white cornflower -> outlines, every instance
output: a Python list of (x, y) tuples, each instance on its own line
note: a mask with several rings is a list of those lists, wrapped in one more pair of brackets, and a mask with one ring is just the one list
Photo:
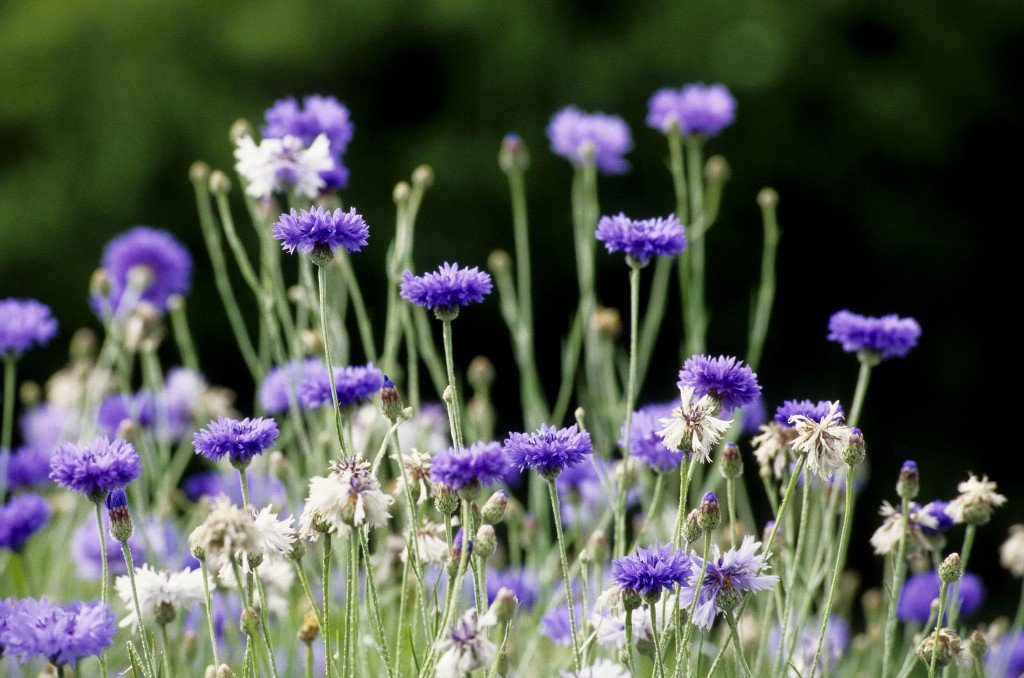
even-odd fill
[(260, 552), (260, 536), (256, 530), (252, 516), (249, 512), (232, 504), (227, 498), (222, 496), (215, 501), (206, 519), (190, 534), (189, 543), (194, 553), (200, 549), (214, 568), (229, 558), (242, 558), (250, 554)]
[[(174, 620), (178, 612), (204, 601), (205, 597), (204, 585), (201, 570), (183, 570), (179, 572), (163, 571), (155, 571), (146, 563), (135, 570), (139, 607), (147, 619), (154, 619), (162, 625)], [(130, 578), (126, 575), (120, 575), (115, 582), (115, 589), (128, 611), (118, 626), (135, 628), (138, 623)]]
[(316, 542), (322, 532), (347, 534), (351, 527), (358, 527), (365, 524), (374, 527), (383, 527), (390, 517), (388, 508), (394, 501), (393, 497), (382, 492), (377, 478), (370, 474), (370, 464), (354, 456), (334, 463), (332, 470), (327, 477), (312, 477), (309, 485), (310, 489), (300, 521), (300, 535)]
[(842, 424), (843, 415), (839, 413), (839, 401), (831, 402), (829, 412), (817, 421), (802, 415), (793, 415), (788, 422), (794, 426), (797, 436), (792, 444), (793, 450), (807, 455), (807, 467), (826, 482), (842, 468), (842, 454), (848, 443), (851, 429)]
[(256, 199), (268, 198), (274, 193), (290, 189), (298, 196), (316, 199), (320, 189), (326, 185), (319, 173), (330, 170), (335, 166), (330, 154), (330, 143), (326, 135), (320, 133), (307, 149), (300, 138), (288, 135), (282, 138), (265, 138), (257, 145), (249, 135), (238, 139), (234, 154), (237, 161), (235, 168), (247, 183), (246, 193)]
[(1024, 577), (1024, 525), (1017, 524), (1010, 527), (1010, 535), (1000, 548), (1000, 561), (1003, 567), (1007, 569), (1015, 576), (1020, 577)]
[(562, 678), (629, 678), (630, 674), (623, 665), (614, 661), (603, 658), (597, 660), (593, 665), (584, 668), (577, 672), (561, 671)]
[(796, 436), (795, 430), (781, 425), (774, 421), (770, 422), (759, 427), (760, 433), (751, 439), (751, 443), (754, 447), (753, 452), (763, 475), (769, 468), (777, 480), (781, 478), (790, 461), (791, 444)]
[(995, 492), (997, 484), (984, 476), (979, 480), (975, 475), (970, 474), (969, 479), (958, 484), (959, 496), (949, 503), (946, 510), (947, 514), (958, 524), (966, 522), (972, 522), (976, 524), (983, 524), (989, 520), (993, 509), (1003, 505), (1006, 501), (1006, 497)]
[(411, 484), (412, 495), (414, 500), (417, 504), (423, 503), (429, 500), (431, 496), (432, 483), (430, 475), (431, 471), (431, 457), (413, 448), (410, 454), (402, 455), (402, 462), (405, 472), (398, 479), (396, 485), (396, 494), (404, 494), (405, 479), (407, 475)]
[(479, 618), (476, 608), (471, 608), (454, 624), (447, 638), (442, 639), (436, 647), (443, 652), (436, 666), (436, 678), (461, 678), (479, 668), (488, 668), (494, 660), (497, 647), (488, 639), (482, 629), (494, 620), (485, 618)]
[(694, 391), (693, 387), (684, 387), (680, 389), (681, 405), (673, 410), (670, 418), (659, 420), (666, 428), (656, 434), (663, 438), (664, 445), (672, 450), (692, 451), (700, 462), (710, 462), (710, 451), (720, 440), (731, 424), (733, 420), (723, 420), (714, 416), (720, 409), (719, 403), (706, 394), (698, 400), (693, 402)]
[[(418, 556), (422, 564), (443, 565), (448, 561), (449, 553), (444, 526), (424, 519), (415, 533), (417, 544)], [(402, 563), (407, 560), (407, 549), (403, 549), (401, 556)]]
[(292, 543), (296, 540), (297, 536), (292, 528), (292, 517), (282, 520), (277, 520), (277, 513), (272, 512), (272, 506), (267, 506), (259, 511), (254, 517), (253, 522), (257, 537), (257, 552), (266, 557), (276, 558), (288, 554), (291, 550)]
[[(611, 607), (601, 607), (595, 604), (595, 610), (590, 614), (589, 622), (594, 631), (596, 642), (603, 647), (611, 649), (623, 649), (626, 645), (626, 615), (624, 610), (620, 608), (616, 609), (614, 602)], [(649, 607), (646, 603), (632, 612), (631, 618), (634, 643), (645, 641), (651, 641), (653, 637)], [(659, 632), (663, 630), (663, 620), (660, 616), (658, 620)]]
[(922, 532), (922, 528), (936, 530), (940, 527), (938, 519), (929, 513), (925, 508), (912, 502), (908, 511), (907, 520), (905, 526), (901, 510), (884, 501), (878, 513), (884, 518), (882, 525), (875, 531), (870, 540), (876, 554), (880, 555), (894, 553), (902, 535), (906, 529), (908, 544), (912, 541), (914, 545), (923, 550), (932, 550), (932, 544)]

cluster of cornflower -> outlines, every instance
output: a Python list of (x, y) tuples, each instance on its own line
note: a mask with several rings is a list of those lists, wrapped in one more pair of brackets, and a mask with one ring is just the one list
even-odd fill
[[(640, 219), (598, 209), (598, 176), (627, 173), (633, 133), (621, 117), (567, 107), (554, 114), (547, 129), (551, 149), (573, 167), (572, 209), (579, 306), (562, 345), (562, 380), (553, 403), (535, 357), (543, 338), (534, 335), (525, 179), (530, 159), (522, 136), (508, 134), (498, 156), (512, 193), (515, 257), (496, 251), (484, 269), (446, 262), (421, 274), (412, 262), (416, 212), (434, 177), (425, 165), (395, 187), (396, 228), (383, 277), (384, 310), (366, 304), (354, 255), (370, 245), (370, 227), (354, 206), (341, 207), (349, 172), (342, 159), (354, 132), (348, 109), (332, 96), (280, 100), (267, 110), (259, 138), (245, 121), (234, 127), (236, 169), (255, 230), (236, 228), (227, 174), (196, 162), (190, 173), (213, 277), (256, 398), (249, 404), (205, 380), (187, 320), (193, 258), (171, 233), (140, 226), (112, 239), (88, 288), (103, 337), (82, 329), (71, 336), (71, 361), (42, 387), (23, 382), (20, 417), (13, 398), (22, 354), (53, 339), (58, 327), (47, 306), (33, 300), (0, 300), (0, 353), (5, 363), (0, 451), (0, 666), (8, 675), (55, 671), (105, 675), (128, 666), (135, 676), (412, 676), (446, 678), (509, 675), (615, 678), (626, 676), (909, 674), (918, 658), (930, 675), (961, 662), (994, 676), (1024, 671), (1024, 612), (1008, 627), (968, 628), (963, 620), (979, 610), (985, 587), (967, 568), (976, 532), (1006, 500), (987, 477), (969, 476), (952, 500), (917, 504), (918, 466), (906, 462), (897, 479), (898, 506), (886, 503), (870, 546), (888, 559), (884, 584), (864, 594), (866, 625), (861, 633), (839, 612), (856, 591), (844, 577), (855, 495), (864, 483), (865, 437), (860, 422), (872, 369), (915, 348), (921, 331), (914, 319), (838, 312), (829, 321), (827, 337), (858, 357), (860, 371), (852, 401), (786, 399), (768, 420), (757, 374), (774, 300), (777, 195), (761, 191), (765, 252), (745, 358), (711, 353), (706, 346), (705, 238), (718, 212), (727, 165), (718, 155), (704, 161), (705, 145), (734, 121), (737, 102), (723, 85), (692, 84), (653, 93), (645, 124), (665, 137), (675, 202), (659, 216)], [(480, 356), (461, 375), (453, 338), (454, 320), (495, 292), (510, 332), (523, 412), (497, 412), (489, 397), (496, 370)], [(675, 267), (681, 284), (684, 356), (670, 399), (641, 405), (644, 379), (671, 380), (675, 369), (652, 363)], [(601, 304), (595, 279), (597, 243), (624, 259), (631, 294), (623, 354), (619, 313)], [(743, 470), (748, 445), (772, 513), (769, 521), (755, 517)], [(1024, 577), (1024, 528), (1016, 526), (999, 554), (1013, 576)], [(961, 551), (944, 555), (951, 529), (965, 524)], [(175, 352), (181, 364), (166, 367), (161, 359)]]

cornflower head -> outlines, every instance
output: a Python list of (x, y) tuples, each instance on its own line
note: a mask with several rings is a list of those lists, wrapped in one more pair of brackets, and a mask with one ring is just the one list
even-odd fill
[(936, 517), (933, 506), (923, 507), (915, 503), (910, 504), (905, 525), (901, 511), (884, 500), (878, 513), (883, 517), (883, 523), (871, 537), (870, 541), (877, 555), (890, 554), (894, 552), (902, 536), (906, 532), (908, 543), (922, 551), (934, 551), (935, 544), (928, 537), (937, 534), (943, 523)]
[(237, 139), (234, 154), (236, 161), (235, 169), (246, 182), (246, 193), (254, 199), (268, 199), (276, 192), (291, 191), (298, 197), (314, 199), (327, 184), (321, 174), (335, 169), (335, 162), (330, 153), (330, 143), (326, 134), (319, 134), (313, 141), (307, 144), (298, 136), (288, 135), (281, 138), (265, 138), (257, 145), (249, 135)]
[(966, 523), (978, 525), (986, 524), (990, 519), (994, 509), (1003, 505), (1006, 501), (1006, 497), (996, 492), (997, 483), (988, 480), (988, 476), (984, 476), (979, 480), (974, 474), (970, 474), (969, 479), (958, 484), (959, 495), (946, 506), (946, 511), (957, 524)]
[[(420, 524), (415, 531), (414, 537), (417, 541), (418, 556), (424, 564), (441, 566), (447, 562), (449, 555), (445, 526), (434, 523), (423, 518)], [(400, 559), (405, 562), (408, 556), (407, 547), (400, 552)]]
[[(370, 399), (378, 393), (383, 383), (383, 373), (370, 362), (363, 366), (335, 366), (333, 371), (339, 407), (343, 409), (352, 407), (360, 401)], [(306, 407), (313, 408), (332, 403), (329, 371), (324, 365), (319, 364), (314, 367), (307, 367), (305, 376), (299, 388), (299, 402)]]
[(474, 494), (483, 486), (491, 486), (496, 480), (501, 480), (509, 464), (500, 443), (494, 442), (477, 442), (468, 447), (452, 448), (434, 457), (431, 462), (431, 479), (436, 483), (444, 483), (453, 489), (469, 496)]
[(51, 514), (51, 510), (45, 499), (35, 494), (21, 494), (10, 499), (6, 505), (0, 506), (0, 548), (7, 548), (17, 552), (21, 551), (30, 537), (45, 526)]
[(297, 541), (297, 535), (293, 528), (293, 518), (290, 516), (282, 520), (278, 520), (278, 514), (272, 510), (272, 506), (267, 506), (253, 513), (253, 525), (255, 529), (256, 541), (256, 550), (249, 555), (249, 560), (255, 565), (259, 565), (253, 561), (277, 560), (288, 555), (291, 551), (293, 542)]
[(400, 293), (403, 298), (434, 313), (438, 318), (451, 320), (458, 316), (460, 308), (475, 302), (481, 302), (484, 296), (490, 293), (492, 289), (491, 275), (476, 268), (459, 268), (458, 263), (450, 264), (446, 261), (436, 272), (426, 272), (423, 276), (414, 276), (409, 270), (403, 273)]
[(802, 414), (792, 415), (789, 421), (798, 435), (792, 442), (793, 451), (807, 456), (807, 467), (822, 479), (827, 481), (843, 467), (842, 455), (850, 438), (850, 429), (844, 425), (839, 401), (831, 403), (828, 413), (816, 420)]
[(692, 618), (695, 624), (709, 630), (718, 611), (738, 601), (735, 595), (747, 591), (756, 591), (772, 588), (779, 580), (778, 576), (763, 573), (769, 568), (766, 553), (756, 553), (762, 544), (747, 534), (738, 548), (721, 553), (717, 544), (712, 544), (705, 575), (703, 581), (698, 581), (703, 567), (703, 559), (695, 554), (690, 556), (690, 575), (686, 584), (681, 589), (679, 604), (687, 608), (697, 599)]
[[(180, 571), (153, 570), (147, 562), (135, 570), (135, 581), (139, 605), (145, 617), (155, 621), (162, 626), (174, 620), (179, 613), (204, 601), (205, 596), (202, 570), (184, 569)], [(134, 630), (138, 626), (131, 581), (127, 575), (121, 575), (115, 580), (114, 589), (128, 612), (118, 625), (121, 627), (130, 627)]]
[(194, 433), (193, 446), (196, 453), (212, 461), (217, 461), (227, 455), (232, 466), (243, 469), (248, 465), (254, 456), (259, 455), (274, 445), (279, 433), (276, 422), (271, 418), (247, 418), (239, 420), (220, 417), (215, 421), (211, 421), (206, 428)]
[(696, 459), (703, 463), (710, 462), (710, 451), (720, 440), (733, 421), (719, 419), (716, 415), (721, 409), (720, 404), (708, 395), (704, 395), (695, 401), (693, 387), (680, 387), (680, 405), (672, 410), (671, 417), (659, 419), (664, 428), (657, 433), (663, 440), (667, 448), (685, 453), (693, 452)]
[(893, 357), (903, 357), (916, 345), (921, 332), (919, 324), (912, 318), (902, 318), (894, 314), (884, 316), (880, 318), (855, 314), (847, 310), (842, 310), (830, 316), (828, 340), (839, 342), (845, 352), (854, 352), (873, 363)]
[(1000, 547), (1000, 561), (1001, 565), (1012, 573), (1015, 577), (1024, 577), (1024, 525), (1016, 524), (1010, 527), (1010, 534)]
[(677, 550), (671, 545), (663, 545), (657, 543), (645, 549), (640, 547), (635, 554), (614, 560), (612, 564), (612, 576), (620, 587), (625, 590), (631, 590), (642, 596), (648, 603), (654, 603), (659, 600), (664, 590), (670, 591), (677, 585), (684, 585), (690, 574), (690, 560), (682, 551)]
[(734, 357), (728, 356), (719, 356), (715, 358), (704, 355), (694, 355), (687, 359), (679, 373), (679, 380), (677, 385), (681, 388), (692, 388), (697, 398), (706, 396), (718, 403), (723, 414), (728, 415), (735, 409), (754, 403), (761, 394), (761, 387), (757, 380), (757, 376), (748, 365)]
[(49, 483), (50, 463), (52, 446), (36, 444), (29, 444), (17, 449), (7, 460), (7, 487), (11, 489), (43, 485)]
[(547, 128), (547, 135), (551, 143), (551, 149), (555, 154), (568, 160), (579, 167), (591, 161), (603, 174), (622, 174), (629, 170), (629, 163), (622, 157), (633, 148), (630, 129), (621, 117), (600, 113), (586, 113), (574, 106), (568, 106), (557, 112), (552, 118)]
[(705, 85), (701, 83), (686, 84), (680, 89), (664, 88), (655, 92), (649, 100), (646, 124), (650, 127), (666, 134), (674, 128), (685, 134), (708, 136), (714, 136), (734, 121), (735, 117), (736, 101), (727, 88), (721, 84)]
[[(667, 473), (679, 467), (684, 453), (668, 448), (657, 432), (662, 428), (660, 421), (671, 416), (673, 407), (670, 403), (661, 405), (650, 405), (633, 412), (629, 457), (661, 473)], [(625, 422), (619, 431), (621, 437), (617, 444), (625, 446)]]
[(248, 555), (260, 552), (260, 536), (257, 530), (251, 513), (247, 510), (234, 505), (225, 497), (221, 496), (214, 501), (206, 518), (189, 536), (189, 542), (193, 555), (200, 559), (207, 559), (215, 565), (215, 569), (233, 560), (244, 562)]
[(102, 267), (109, 278), (110, 286), (109, 294), (104, 296), (94, 295), (91, 301), (94, 309), (103, 317), (105, 307), (114, 313), (128, 311), (132, 309), (120, 309), (122, 299), (129, 286), (137, 286), (138, 301), (150, 303), (161, 312), (166, 311), (169, 297), (176, 294), (184, 295), (189, 291), (193, 263), (189, 252), (169, 232), (144, 226), (138, 226), (113, 238), (105, 247), (102, 259)]
[(116, 437), (124, 424), (133, 424), (143, 429), (149, 429), (156, 420), (156, 407), (152, 394), (145, 389), (133, 395), (128, 395), (121, 393), (111, 394), (104, 399), (97, 410), (96, 421), (100, 431), (111, 437)]
[(333, 164), (333, 168), (319, 172), (328, 188), (342, 188), (348, 183), (348, 171), (340, 161), (353, 135), (353, 127), (348, 109), (333, 96), (310, 95), (303, 98), (301, 110), (295, 98), (291, 97), (276, 101), (272, 107), (266, 110), (264, 115), (266, 123), (262, 131), (263, 138), (282, 138), (286, 136), (298, 137), (307, 147), (321, 134), (326, 135), (329, 143), (329, 151)]
[(323, 365), (317, 358), (309, 358), (303, 361), (293, 360), (268, 371), (258, 389), (258, 396), (262, 409), (267, 413), (271, 415), (289, 411), (291, 400), (293, 397), (296, 404), (300, 403), (298, 396), (298, 389), (308, 373)]
[(10, 298), (0, 300), (0, 356), (10, 356), (19, 357), (25, 351), (35, 345), (42, 346), (47, 344), (57, 332), (58, 322), (53, 318), (49, 307), (33, 299), (17, 299)]
[[(913, 574), (908, 577), (899, 594), (896, 611), (898, 619), (905, 622), (925, 623), (929, 621), (935, 622), (932, 610), (932, 602), (940, 597), (940, 576), (935, 570)], [(959, 580), (959, 592), (957, 596), (960, 613), (967, 617), (979, 608), (985, 597), (985, 590), (981, 579), (973, 573), (963, 573)], [(947, 622), (954, 587), (949, 587), (942, 623)]]
[(319, 206), (313, 206), (308, 211), (291, 209), (290, 213), (282, 214), (273, 227), (273, 238), (282, 242), (282, 248), (293, 255), (296, 250), (309, 256), (312, 262), (319, 266), (325, 266), (333, 260), (335, 251), (340, 248), (350, 252), (357, 252), (367, 245), (369, 233), (368, 227), (362, 216), (352, 207), (347, 213), (340, 208), (331, 211)]
[(390, 517), (388, 507), (394, 503), (394, 498), (382, 492), (377, 478), (370, 473), (369, 463), (353, 456), (333, 462), (327, 477), (313, 477), (309, 484), (309, 494), (299, 521), (300, 536), (317, 542), (321, 533), (338, 533), (347, 534), (351, 527), (359, 527), (365, 524), (371, 527), (383, 527)]
[(633, 220), (621, 213), (614, 216), (604, 216), (599, 220), (595, 234), (596, 239), (604, 243), (608, 253), (623, 251), (627, 258), (627, 263), (641, 267), (646, 266), (653, 255), (673, 256), (683, 251), (687, 242), (684, 233), (684, 227), (674, 215), (643, 220)]
[(453, 625), (448, 636), (439, 641), (436, 649), (442, 652), (436, 666), (436, 678), (460, 678), (479, 668), (489, 668), (494, 659), (497, 648), (487, 637), (484, 628), (493, 624), (495, 620), (479, 616), (476, 608), (470, 608)]
[(513, 432), (504, 442), (505, 452), (510, 462), (522, 471), (528, 468), (536, 470), (544, 479), (553, 480), (563, 471), (584, 461), (593, 451), (590, 435), (587, 431), (579, 431), (576, 423), (569, 427), (560, 429), (542, 424), (539, 429), (531, 433), (523, 433)]
[(402, 456), (402, 462), (405, 472), (397, 479), (396, 494), (404, 493), (404, 487), (407, 477), (410, 484), (414, 501), (418, 504), (428, 501), (432, 494), (432, 457), (413, 448), (410, 453)]
[(37, 599), (27, 598), (14, 601), (7, 618), (7, 629), (0, 641), (5, 654), (14, 656), (25, 662), (37, 657), (41, 657), (58, 666), (74, 663), (86, 657), (99, 655), (103, 650), (111, 645), (116, 632), (116, 618), (107, 605), (100, 603), (73, 602), (67, 606), (50, 603), (47, 597)]
[(101, 436), (84, 445), (78, 445), (68, 442), (59, 446), (52, 457), (50, 478), (63, 487), (79, 492), (95, 502), (102, 501), (111, 490), (124, 487), (141, 474), (141, 461), (132, 444), (120, 439), (111, 440), (105, 436)]

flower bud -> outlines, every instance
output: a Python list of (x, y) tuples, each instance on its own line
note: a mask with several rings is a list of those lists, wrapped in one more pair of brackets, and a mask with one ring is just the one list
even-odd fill
[(116, 541), (123, 543), (129, 539), (133, 532), (133, 525), (127, 507), (127, 498), (123, 489), (118, 488), (110, 492), (104, 501), (109, 517), (109, 529), (111, 537)]
[(597, 331), (601, 336), (608, 338), (615, 338), (621, 333), (622, 327), (621, 316), (618, 310), (610, 307), (598, 306), (594, 316), (594, 320)]
[(723, 477), (728, 478), (735, 478), (741, 475), (743, 471), (743, 463), (739, 447), (734, 442), (726, 442), (722, 449), (719, 470)]
[(724, 182), (729, 178), (730, 169), (729, 164), (725, 157), (721, 155), (714, 155), (707, 159), (705, 166), (705, 174), (706, 178), (709, 183)]
[(842, 453), (842, 460), (851, 467), (861, 463), (864, 459), (866, 455), (863, 434), (859, 428), (851, 428), (847, 444)]
[(433, 183), (434, 177), (434, 173), (430, 165), (424, 164), (416, 167), (412, 175), (412, 182), (414, 186), (428, 187)]
[(919, 490), (919, 477), (917, 463), (911, 460), (905, 461), (900, 471), (897, 483), (897, 493), (902, 499), (912, 500), (916, 498)]
[(385, 375), (383, 379), (383, 384), (380, 390), (381, 405), (381, 409), (385, 417), (394, 425), (402, 416), (404, 406), (400, 396), (392, 380)]
[(608, 556), (608, 539), (604, 532), (595, 530), (590, 536), (587, 543), (587, 549), (592, 556), (595, 562), (603, 562)]
[(173, 621), (176, 617), (176, 611), (173, 605), (166, 601), (162, 601), (156, 606), (155, 619), (158, 625), (163, 626)]
[(701, 514), (699, 509), (692, 509), (688, 514), (684, 522), (683, 529), (683, 535), (688, 544), (698, 541), (703, 535), (705, 529), (702, 527), (700, 518)]
[(207, 181), (210, 173), (210, 168), (208, 164), (202, 161), (196, 161), (190, 166), (189, 173), (189, 179), (193, 184), (202, 185)]
[(300, 562), (305, 553), (306, 550), (303, 539), (296, 539), (291, 543), (288, 555), (289, 558), (297, 562)]
[(638, 609), (643, 604), (643, 598), (637, 591), (631, 588), (625, 588), (622, 592), (622, 598), (623, 606), (626, 611), (630, 611)]
[(481, 511), (481, 520), (485, 523), (493, 525), (502, 522), (507, 507), (509, 503), (509, 498), (506, 490), (498, 490), (492, 494), (490, 498), (485, 503)]
[(916, 648), (916, 653), (918, 657), (926, 666), (930, 666), (934, 655), (936, 667), (945, 667), (955, 660), (962, 652), (961, 640), (954, 630), (950, 628), (942, 628), (926, 637)]
[(108, 298), (111, 292), (112, 284), (109, 275), (105, 269), (99, 268), (92, 273), (89, 286), (90, 296), (95, 297)]
[(411, 187), (406, 181), (400, 181), (394, 187), (392, 196), (395, 203), (400, 204), (406, 202), (409, 198)]
[(528, 169), (530, 162), (530, 158), (528, 150), (522, 138), (517, 133), (507, 133), (502, 141), (499, 153), (499, 167), (507, 174), (523, 172)]
[(980, 631), (976, 630), (971, 633), (968, 640), (967, 647), (972, 656), (979, 661), (983, 661), (988, 649), (988, 644), (983, 634)]
[(706, 532), (715, 529), (719, 524), (721, 520), (721, 513), (720, 506), (715, 493), (709, 491), (703, 496), (700, 508), (700, 514), (698, 520), (699, 524)]
[(220, 170), (213, 170), (209, 177), (209, 191), (215, 195), (223, 195), (229, 193), (231, 189), (231, 181), (227, 174)]
[(251, 137), (253, 134), (253, 128), (251, 124), (247, 119), (239, 118), (232, 125), (229, 131), (229, 137), (232, 142), (235, 142), (240, 139), (247, 136)]
[(765, 208), (773, 208), (777, 206), (779, 201), (779, 196), (776, 190), (770, 187), (767, 187), (760, 190), (757, 196), (757, 201), (760, 207)]
[(483, 559), (490, 557), (496, 549), (496, 535), (493, 526), (489, 524), (484, 524), (477, 529), (475, 544), (475, 555)]
[(480, 355), (473, 358), (468, 367), (466, 373), (467, 379), (474, 389), (479, 390), (485, 390), (493, 384), (496, 374), (493, 363), (484, 356)]
[(215, 678), (235, 678), (235, 673), (225, 664), (221, 664), (216, 671)]
[(730, 580), (726, 580), (715, 597), (715, 603), (718, 608), (726, 612), (730, 612), (738, 606), (742, 600), (742, 592), (738, 590)]
[(319, 623), (316, 615), (313, 611), (309, 611), (305, 615), (297, 635), (298, 639), (303, 643), (311, 646), (318, 636), (320, 629)]
[(254, 637), (259, 633), (259, 616), (253, 607), (246, 607), (241, 614), (240, 623), (240, 629), (245, 634)]
[(498, 622), (502, 624), (508, 623), (513, 617), (519, 604), (518, 598), (514, 592), (506, 587), (501, 587), (496, 595), (493, 605), (493, 609)]
[(961, 559), (959, 553), (950, 553), (940, 565), (938, 571), (940, 581), (947, 584), (957, 581), (961, 576), (963, 572)]
[(437, 483), (435, 487), (435, 507), (437, 511), (444, 515), (452, 515), (459, 506), (459, 498), (455, 491), (449, 486), (443, 483)]

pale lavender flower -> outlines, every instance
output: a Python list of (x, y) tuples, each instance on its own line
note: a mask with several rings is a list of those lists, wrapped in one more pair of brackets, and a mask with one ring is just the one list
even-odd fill
[(712, 544), (703, 582), (698, 582), (704, 561), (694, 553), (690, 557), (690, 576), (681, 591), (679, 604), (688, 610), (696, 595), (696, 605), (692, 615), (695, 624), (709, 630), (720, 609), (717, 604), (717, 597), (723, 589), (730, 588), (740, 592), (764, 590), (772, 588), (779, 580), (778, 576), (763, 573), (769, 568), (766, 553), (756, 553), (762, 544), (749, 535), (745, 535), (740, 547), (721, 553), (717, 544)]
[(304, 97), (302, 109), (293, 97), (276, 101), (273, 106), (265, 111), (266, 124), (262, 131), (263, 138), (282, 138), (286, 136), (298, 137), (307, 147), (322, 133), (329, 139), (329, 151), (334, 167), (319, 173), (328, 188), (343, 188), (348, 182), (348, 170), (340, 161), (353, 135), (353, 127), (348, 109), (333, 96), (311, 95)]
[(845, 351), (871, 354), (880, 359), (905, 356), (916, 345), (921, 332), (920, 325), (912, 318), (902, 318), (894, 314), (884, 316), (880, 318), (858, 315), (845, 309), (834, 314), (829, 321), (829, 334), (828, 339), (840, 343)]
[(101, 266), (110, 279), (110, 293), (107, 298), (93, 297), (92, 302), (93, 308), (102, 315), (102, 310), (106, 305), (113, 313), (118, 311), (124, 294), (128, 289), (132, 272), (140, 271), (145, 273), (140, 277), (146, 284), (138, 300), (150, 303), (161, 311), (166, 311), (168, 298), (175, 294), (184, 295), (189, 291), (193, 262), (188, 252), (169, 232), (144, 226), (139, 226), (112, 239), (105, 247)]
[(457, 314), (460, 307), (482, 301), (484, 296), (490, 293), (492, 289), (491, 275), (476, 268), (459, 268), (458, 264), (450, 264), (446, 262), (435, 272), (429, 272), (421, 276), (415, 276), (409, 271), (404, 271), (401, 286), (401, 297), (411, 302), (439, 314), (448, 315)]
[(686, 84), (679, 90), (668, 88), (659, 90), (649, 99), (646, 125), (666, 134), (676, 124), (683, 134), (714, 136), (735, 120), (736, 101), (727, 88), (723, 84), (705, 85), (701, 83)]
[(548, 124), (547, 133), (553, 152), (578, 166), (583, 165), (591, 156), (598, 170), (606, 174), (623, 174), (629, 169), (629, 163), (622, 157), (633, 148), (630, 129), (622, 118), (602, 113), (586, 113), (572, 105), (557, 112)]
[(49, 342), (57, 332), (57, 321), (53, 318), (49, 307), (33, 299), (17, 299), (9, 298), (0, 300), (0, 355), (19, 356), (26, 350), (35, 345), (43, 346)]
[(599, 220), (595, 234), (596, 239), (604, 243), (608, 253), (621, 251), (640, 266), (646, 266), (653, 255), (673, 256), (683, 251), (687, 242), (684, 233), (684, 227), (674, 215), (642, 220), (633, 220), (621, 213), (614, 216), (604, 216)]
[(494, 622), (484, 617), (478, 617), (478, 611), (474, 608), (467, 610), (452, 627), (448, 636), (439, 641), (436, 649), (441, 652), (436, 668), (436, 678), (460, 678), (480, 668), (489, 668), (498, 649), (487, 637), (484, 628)]
[(111, 645), (116, 632), (116, 618), (107, 605), (99, 603), (87, 603), (76, 601), (67, 606), (52, 604), (44, 597), (39, 600), (28, 598), (15, 601), (7, 621), (7, 631), (4, 637), (5, 653), (16, 656), (24, 662), (38, 656), (58, 665), (74, 663), (83, 658), (100, 654), (103, 650)]

